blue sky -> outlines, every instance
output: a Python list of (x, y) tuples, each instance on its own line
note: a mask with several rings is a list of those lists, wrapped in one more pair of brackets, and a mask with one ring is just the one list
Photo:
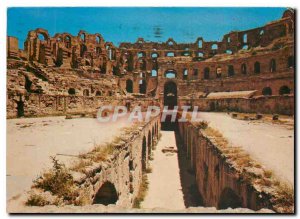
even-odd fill
[(166, 7), (142, 8), (118, 7), (114, 8), (110, 7), (96, 7), (90, 8), (78, 7), (68, 8), (43, 7), (9, 8), (7, 12), (8, 18), (8, 24), (7, 31), (9, 36), (14, 36), (18, 38), (20, 48), (23, 48), (23, 44), (27, 36), (28, 31), (39, 27), (47, 29), (52, 37), (56, 33), (68, 32), (76, 36), (81, 29), (91, 33), (100, 33), (106, 41), (110, 41), (117, 45), (121, 42), (135, 42), (138, 37), (142, 37), (146, 40), (159, 42), (166, 41), (169, 37), (173, 37), (177, 42), (194, 42), (198, 36), (202, 36), (206, 41), (215, 40), (221, 40), (223, 35), (234, 30), (245, 30), (257, 27), (262, 26), (271, 21), (281, 18), (285, 8), (184, 8)]

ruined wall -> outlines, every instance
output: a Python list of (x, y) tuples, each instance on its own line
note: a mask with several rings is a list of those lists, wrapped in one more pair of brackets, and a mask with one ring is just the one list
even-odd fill
[[(231, 207), (234, 208), (242, 207), (257, 210), (263, 208), (268, 208), (277, 211), (281, 211), (276, 202), (276, 192), (266, 192), (271, 185), (265, 185), (266, 191), (259, 186), (254, 184), (255, 180), (251, 181), (246, 177), (264, 177), (261, 173), (262, 170), (248, 167), (241, 167), (237, 163), (233, 164), (229, 154), (224, 153), (226, 149), (221, 147), (213, 137), (208, 137), (198, 128), (193, 124), (189, 122), (185, 123), (179, 123), (179, 132), (183, 142), (183, 146), (188, 158), (190, 161), (190, 166), (194, 173), (195, 173), (198, 190), (202, 197), (204, 204), (204, 206), (209, 207), (213, 206), (219, 209)], [(286, 206), (288, 212), (294, 210), (288, 209), (292, 206)]]
[(249, 113), (256, 113), (277, 114), (290, 115), (294, 115), (294, 107), (295, 109), (294, 100), (294, 96), (292, 93), (291, 95), (271, 96), (259, 96), (251, 98), (237, 98), (215, 99), (199, 98), (195, 99), (191, 99), (183, 98), (179, 100), (179, 107), (184, 105), (189, 106), (195, 107), (193, 106), (198, 106), (199, 111), (231, 111)]
[[(99, 204), (106, 205), (110, 204), (115, 206), (129, 209), (133, 207), (134, 200), (138, 196), (140, 187), (142, 182), (142, 176), (145, 172), (148, 166), (149, 158), (154, 146), (157, 142), (160, 130), (160, 115), (152, 118), (149, 122), (136, 124), (132, 127), (127, 127), (131, 130), (127, 132), (123, 132), (120, 136), (116, 136), (118, 141), (115, 140), (109, 143), (109, 147), (113, 147), (113, 151), (109, 153), (100, 161), (95, 161), (90, 162), (86, 165), (81, 165), (80, 169), (72, 169), (71, 165), (69, 171), (73, 178), (75, 188), (78, 193), (77, 200), (80, 197), (85, 197), (83, 205)], [(58, 205), (53, 203), (53, 195), (50, 191), (37, 190), (33, 188), (31, 192), (42, 196), (51, 204)], [(89, 160), (88, 155), (93, 156), (96, 151), (92, 151), (85, 154), (81, 154), (79, 158), (74, 158), (74, 162), (76, 165), (76, 161), (84, 162)], [(105, 144), (99, 147), (106, 147)]]
[(44, 116), (53, 116), (71, 114), (85, 114), (96, 115), (97, 111), (100, 107), (105, 105), (116, 106), (126, 106), (130, 110), (136, 106), (140, 106), (143, 111), (147, 110), (148, 105), (155, 105), (156, 101), (150, 98), (146, 99), (132, 98), (100, 97), (73, 96), (71, 95), (67, 96), (61, 95), (50, 95), (38, 94), (30, 93), (32, 94), (19, 95), (15, 95), (7, 94), (7, 118), (15, 118), (21, 116), (29, 117)]

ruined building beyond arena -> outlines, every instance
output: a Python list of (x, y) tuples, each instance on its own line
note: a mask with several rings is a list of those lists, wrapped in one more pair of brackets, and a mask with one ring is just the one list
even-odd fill
[(284, 12), (282, 18), (251, 30), (233, 31), (224, 35), (222, 41), (206, 41), (201, 37), (190, 43), (178, 43), (171, 38), (162, 43), (146, 41), (139, 37), (135, 43), (123, 42), (118, 47), (107, 41), (99, 33), (93, 34), (80, 30), (77, 36), (66, 33), (60, 33), (50, 36), (46, 30), (38, 28), (29, 32), (22, 51), (18, 46), (18, 39), (12, 36), (7, 36), (7, 118), (26, 116), (61, 115), (83, 113), (95, 113), (102, 104), (122, 105), (130, 109), (138, 105), (145, 109), (148, 105), (167, 106), (171, 107), (178, 105), (198, 106), (200, 111), (230, 111), (264, 113), (272, 113), (294, 115), (294, 109), (294, 11), (290, 9)]

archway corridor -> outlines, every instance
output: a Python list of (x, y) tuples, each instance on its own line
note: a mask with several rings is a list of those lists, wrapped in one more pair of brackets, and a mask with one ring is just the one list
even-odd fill
[(180, 210), (190, 207), (198, 206), (202, 206), (201, 196), (197, 191), (194, 173), (189, 169), (189, 162), (187, 158), (178, 134), (176, 128), (175, 131), (171, 131), (167, 130), (161, 131), (162, 136), (158, 142), (156, 149), (152, 151), (153, 160), (149, 161), (149, 165), (152, 170), (148, 175), (148, 183), (149, 181), (148, 190), (145, 199), (141, 204), (142, 208), (146, 209), (161, 208), (163, 209)]

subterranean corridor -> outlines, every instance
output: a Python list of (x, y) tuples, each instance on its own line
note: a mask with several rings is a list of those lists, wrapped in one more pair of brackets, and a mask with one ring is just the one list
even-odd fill
[(102, 205), (116, 204), (118, 197), (117, 192), (114, 185), (113, 184), (109, 182), (105, 182), (100, 188), (96, 194), (93, 201), (93, 204), (104, 204)]

